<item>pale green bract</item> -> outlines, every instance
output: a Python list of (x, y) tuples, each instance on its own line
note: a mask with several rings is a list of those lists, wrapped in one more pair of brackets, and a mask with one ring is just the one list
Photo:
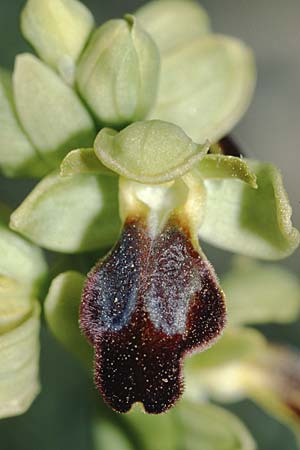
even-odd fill
[(70, 84), (74, 82), (75, 66), (76, 62), (82, 51), (94, 26), (94, 20), (92, 15), (88, 9), (80, 2), (76, 0), (28, 0), (21, 14), (21, 27), (23, 35), (32, 45), (35, 49), (38, 55), (48, 64), (58, 71), (59, 74)]
[(53, 173), (41, 181), (19, 207), (12, 213), (10, 227), (41, 246), (58, 252), (71, 253), (81, 252), (99, 248), (106, 248), (112, 245), (118, 237), (120, 226), (120, 222), (118, 214), (118, 185), (116, 177), (107, 176), (77, 175), (66, 177), (60, 177), (58, 173)]
[(55, 72), (34, 56), (29, 54), (22, 54), (17, 57), (13, 78), (13, 82), (16, 108), (22, 125), (41, 156), (50, 168), (54, 168), (58, 166), (63, 158), (72, 148), (80, 146), (89, 146), (93, 141), (95, 134), (94, 122), (76, 94)]
[(159, 53), (154, 43), (150, 37), (139, 25), (133, 16), (126, 15), (124, 20), (110, 20), (100, 27), (93, 35), (79, 62), (77, 73), (77, 82), (80, 93), (92, 110), (100, 123), (107, 125), (120, 126), (144, 118), (154, 103), (157, 90), (159, 71)]
[(111, 129), (102, 129), (96, 138), (94, 146), (95, 152), (102, 163), (106, 166), (124, 177), (143, 183), (162, 183), (179, 177), (191, 169), (193, 165), (200, 161), (207, 152), (209, 148), (208, 144), (201, 145), (195, 143), (177, 126), (167, 122), (154, 120), (152, 121), (137, 122), (127, 127), (119, 133)]

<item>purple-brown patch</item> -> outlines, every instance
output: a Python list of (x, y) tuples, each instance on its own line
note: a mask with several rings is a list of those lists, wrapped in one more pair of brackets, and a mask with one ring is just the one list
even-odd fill
[(140, 219), (126, 220), (122, 234), (117, 244), (105, 259), (99, 262), (89, 274), (82, 298), (80, 317), (81, 328), (95, 348), (95, 383), (106, 402), (116, 411), (127, 412), (135, 402), (142, 402), (147, 413), (161, 413), (170, 408), (180, 396), (183, 390), (182, 363), (183, 356), (187, 353), (208, 348), (220, 334), (225, 325), (226, 313), (223, 294), (218, 285), (213, 269), (207, 260), (195, 250), (184, 227), (177, 220), (170, 220), (158, 236), (150, 238), (145, 222)]

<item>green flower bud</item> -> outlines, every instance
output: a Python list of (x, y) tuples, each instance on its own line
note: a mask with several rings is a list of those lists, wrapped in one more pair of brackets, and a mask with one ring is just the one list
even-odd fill
[(83, 49), (94, 24), (93, 16), (85, 6), (76, 0), (28, 0), (21, 16), (21, 28), (24, 36), (32, 45), (40, 57), (48, 64), (58, 71), (67, 82), (71, 84), (73, 82), (75, 70), (75, 63)]
[(110, 20), (98, 29), (93, 36), (79, 63), (77, 74), (77, 80), (80, 93), (87, 102), (100, 122), (107, 125), (120, 126), (144, 118), (151, 108), (155, 100), (157, 91), (159, 70), (159, 53), (157, 47), (150, 37), (139, 25), (133, 16), (128, 15), (122, 20)]
[(186, 172), (198, 161), (205, 155), (208, 150), (208, 145), (200, 145), (195, 143), (177, 126), (167, 122), (154, 120), (134, 123), (123, 130), (119, 133), (111, 129), (105, 128), (101, 130), (96, 139), (95, 144), (95, 150), (96, 154), (103, 164), (123, 176), (136, 181), (144, 183), (162, 183), (181, 176)]

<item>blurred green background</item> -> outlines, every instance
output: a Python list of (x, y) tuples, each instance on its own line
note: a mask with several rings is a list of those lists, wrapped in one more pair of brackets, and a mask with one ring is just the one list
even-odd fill
[[(293, 218), (296, 227), (300, 227), (300, 183), (299, 179), (300, 161), (299, 137), (300, 125), (300, 90), (299, 86), (300, 72), (300, 0), (204, 0), (200, 3), (206, 8), (211, 18), (214, 30), (241, 38), (255, 51), (258, 69), (258, 82), (254, 100), (248, 112), (233, 134), (248, 156), (272, 162), (281, 169), (294, 212)], [(91, 397), (96, 394), (85, 372), (74, 359), (61, 348), (43, 327), (41, 365), (42, 392), (26, 415), (0, 421), (0, 450), (91, 450), (90, 423), (93, 412)], [(229, 407), (245, 422), (256, 439), (260, 450), (295, 450), (296, 446), (291, 435), (284, 427), (267, 416), (251, 402), (243, 402)], [(0, 0), (0, 65), (12, 68), (15, 54), (28, 49), (19, 32), (18, 19), (24, 0)], [(146, 2), (136, 0), (110, 1), (85, 0), (84, 2), (96, 16), (98, 23), (134, 10)], [(32, 188), (32, 183), (25, 181), (11, 181), (0, 178), (0, 198), (15, 208)], [(260, 327), (268, 336), (277, 341), (300, 347), (300, 326), (296, 324), (292, 326), (277, 326)], [(204, 249), (220, 275), (228, 268), (231, 255), (206, 246)], [(283, 263), (299, 274), (300, 258), (299, 250)]]

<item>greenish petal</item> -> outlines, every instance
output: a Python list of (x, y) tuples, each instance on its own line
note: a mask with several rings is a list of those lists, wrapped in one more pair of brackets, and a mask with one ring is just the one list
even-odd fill
[(0, 213), (0, 274), (5, 276), (11, 278), (21, 284), (23, 290), (27, 289), (32, 293), (37, 294), (47, 274), (47, 265), (45, 259), (41, 250), (9, 229), (4, 218), (3, 222)]
[(161, 60), (161, 72), (157, 103), (150, 115), (150, 119), (158, 119), (171, 122), (181, 127), (191, 139), (197, 142), (203, 142), (208, 138), (212, 143), (229, 132), (240, 119), (246, 110), (251, 99), (255, 83), (255, 66), (251, 51), (239, 40), (219, 35), (207, 35), (195, 39), (166, 54)]
[(80, 174), (91, 174), (112, 175), (116, 174), (102, 164), (96, 155), (93, 148), (83, 148), (79, 149), (73, 150), (67, 154), (62, 163), (60, 167), (60, 176), (66, 176)]
[(11, 216), (11, 227), (37, 244), (48, 249), (65, 253), (74, 253), (88, 251), (109, 246), (113, 244), (118, 236), (120, 227), (120, 222), (118, 212), (118, 182), (117, 177), (88, 175), (76, 175), (68, 177), (60, 177), (57, 173), (53, 173), (41, 181)]
[(206, 179), (204, 182), (207, 192), (205, 217), (199, 230), (200, 238), (220, 248), (256, 258), (276, 260), (290, 255), (299, 245), (299, 233), (291, 224), (291, 209), (280, 173), (272, 164), (249, 160), (245, 160), (251, 169), (255, 173), (257, 181), (257, 189), (253, 189), (248, 185), (237, 180), (227, 179), (222, 180)]
[(204, 35), (210, 31), (209, 17), (205, 11), (196, 1), (168, 0), (162, 1), (152, 1), (143, 6), (136, 12), (136, 16), (141, 24), (154, 40), (162, 54), (166, 53), (178, 47), (183, 45), (197, 37)]
[[(222, 288), (225, 290), (227, 302), (229, 324), (233, 325), (247, 323), (260, 323), (273, 322), (286, 323), (294, 321), (300, 316), (300, 283), (298, 277), (283, 267), (272, 265), (266, 265), (247, 259), (237, 258), (233, 268), (222, 280)], [(284, 307), (282, 307), (282, 302), (284, 298)]]
[(40, 389), (38, 377), (39, 349), (40, 308), (38, 302), (34, 301), (31, 315), (15, 328), (3, 334), (0, 333), (0, 418), (13, 416), (24, 413), (28, 409), (38, 393)]
[(0, 120), (1, 124), (0, 131), (0, 145), (1, 149), (0, 156), (0, 167), (5, 175), (11, 177), (23, 176), (34, 177), (42, 177), (48, 170), (48, 165), (43, 161), (22, 129), (17, 117), (14, 104), (11, 78), (9, 73), (0, 68)]
[(79, 62), (77, 73), (77, 82), (79, 91), (94, 113), (100, 123), (119, 127), (134, 121), (144, 118), (154, 103), (157, 93), (159, 70), (159, 52), (151, 37), (143, 30), (133, 16), (126, 15), (124, 19), (110, 20), (100, 27), (93, 35)]
[(253, 188), (257, 188), (256, 182), (256, 178), (255, 174), (248, 165), (246, 160), (237, 157), (218, 154), (210, 154), (204, 156), (204, 157), (197, 166), (197, 169), (203, 178), (214, 179), (228, 179), (226, 178), (238, 179), (248, 184)]
[(72, 149), (91, 145), (96, 134), (93, 122), (87, 111), (73, 90), (63, 82), (55, 72), (31, 54), (22, 54), (17, 57), (13, 78), (16, 107), (20, 120), (29, 137), (41, 155), (52, 168), (58, 166), (65, 155)]
[(86, 339), (81, 335), (79, 327), (79, 310), (82, 290), (86, 277), (78, 272), (70, 271), (62, 273), (53, 280), (50, 287), (44, 304), (46, 320), (53, 334), (67, 350), (74, 354), (88, 367), (92, 368), (92, 360), (93, 352)]
[(31, 44), (42, 59), (60, 73), (65, 80), (71, 84), (73, 82), (76, 62), (82, 51), (91, 32), (94, 25), (94, 20), (92, 15), (88, 9), (80, 2), (75, 0), (28, 0), (21, 14), (21, 27), (23, 35)]
[(195, 164), (202, 159), (208, 150), (208, 144), (201, 145), (194, 143), (178, 126), (162, 121), (154, 120), (152, 121), (137, 122), (124, 129), (119, 133), (111, 129), (104, 128), (100, 132), (95, 141), (95, 152), (97, 156), (103, 164), (120, 175), (138, 182), (147, 183), (162, 183), (180, 177), (185, 173)]
[(178, 419), (178, 428), (182, 433), (182, 441), (181, 448), (185, 450), (214, 450), (255, 450), (257, 447), (250, 433), (244, 424), (233, 414), (218, 406), (206, 403), (203, 404), (190, 401), (182, 401), (176, 412)]

